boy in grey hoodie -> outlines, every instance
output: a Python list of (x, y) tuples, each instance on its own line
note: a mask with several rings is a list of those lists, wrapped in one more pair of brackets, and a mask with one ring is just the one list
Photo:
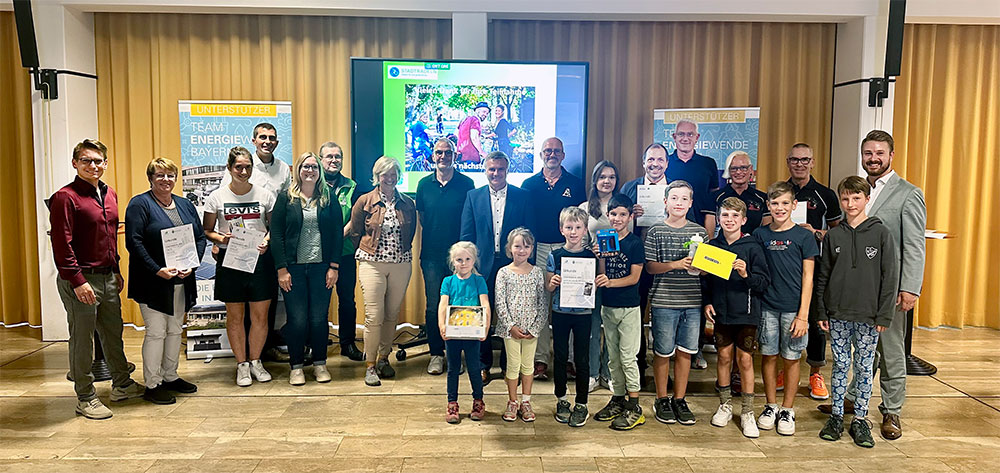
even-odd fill
[(869, 448), (875, 446), (867, 418), (868, 404), (872, 391), (873, 365), (879, 334), (891, 324), (895, 301), (896, 266), (893, 261), (893, 242), (888, 229), (878, 218), (866, 216), (866, 206), (870, 199), (871, 187), (864, 178), (852, 176), (842, 180), (837, 189), (841, 205), (846, 215), (846, 221), (829, 231), (823, 241), (823, 249), (815, 284), (813, 316), (821, 328), (830, 333), (834, 363), (831, 382), (833, 411), (828, 421), (820, 433), (821, 438), (832, 441), (839, 440), (843, 429), (843, 406), (848, 384), (847, 375), (853, 354), (854, 375), (857, 380), (858, 396), (855, 405), (855, 416), (850, 425), (849, 433), (858, 446)]

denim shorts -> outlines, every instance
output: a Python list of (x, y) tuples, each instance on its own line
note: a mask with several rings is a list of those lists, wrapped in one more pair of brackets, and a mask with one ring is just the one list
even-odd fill
[(663, 357), (670, 357), (674, 355), (676, 348), (687, 354), (694, 354), (698, 352), (701, 313), (699, 308), (672, 309), (668, 308), (659, 308), (653, 307), (651, 311), (653, 342), (653, 350), (655, 355)]
[(791, 324), (798, 312), (780, 312), (764, 309), (759, 332), (760, 353), (767, 356), (779, 355), (786, 360), (799, 360), (808, 343), (808, 333), (798, 338), (792, 338), (790, 330)]

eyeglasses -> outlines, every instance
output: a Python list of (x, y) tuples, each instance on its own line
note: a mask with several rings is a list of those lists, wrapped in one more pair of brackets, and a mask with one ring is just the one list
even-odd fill
[(322, 157), (322, 159), (329, 160), (341, 160), (343, 159), (343, 155), (339, 154), (327, 154)]
[(542, 150), (542, 154), (545, 155), (559, 155), (564, 153), (563, 149), (555, 149), (547, 148)]
[(277, 136), (275, 135), (259, 135), (258, 134), (257, 139), (261, 141), (270, 141), (277, 142), (278, 140)]
[(435, 155), (442, 156), (452, 156), (454, 155), (454, 151), (450, 150), (441, 150), (437, 149), (433, 151), (434, 156)]
[(86, 167), (86, 166), (95, 165), (99, 167), (105, 164), (108, 161), (105, 159), (97, 159), (85, 158), (81, 158), (77, 160), (77, 161)]
[(678, 138), (683, 137), (692, 138), (697, 134), (694, 132), (674, 132), (674, 137)]
[(252, 170), (253, 166), (251, 165), (234, 165), (233, 168), (234, 171), (239, 172), (247, 171)]
[(176, 174), (169, 174), (157, 173), (153, 175), (154, 180), (176, 180)]
[(808, 164), (812, 161), (812, 157), (788, 157), (787, 159), (790, 164), (803, 165)]
[(316, 171), (320, 168), (319, 167), (318, 165), (306, 164), (308, 165), (302, 165), (301, 168), (302, 170), (311, 171)]
[(736, 172), (747, 172), (751, 170), (753, 166), (746, 165), (744, 166), (731, 166), (729, 169), (731, 173)]

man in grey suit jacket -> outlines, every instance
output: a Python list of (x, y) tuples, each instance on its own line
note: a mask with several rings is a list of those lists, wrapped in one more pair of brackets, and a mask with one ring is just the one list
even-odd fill
[[(861, 144), (862, 164), (868, 176), (868, 181), (872, 186), (872, 194), (866, 211), (869, 216), (878, 217), (889, 229), (895, 244), (899, 278), (896, 310), (890, 327), (881, 333), (878, 346), (879, 360), (879, 377), (882, 401), (878, 408), (883, 415), (880, 431), (883, 437), (891, 441), (902, 436), (900, 415), (906, 392), (905, 332), (906, 326), (906, 313), (914, 307), (921, 290), (925, 261), (926, 204), (921, 190), (900, 177), (892, 168), (894, 153), (894, 143), (891, 134), (880, 130), (875, 130), (868, 133)], [(853, 407), (856, 382), (852, 382), (847, 397)]]

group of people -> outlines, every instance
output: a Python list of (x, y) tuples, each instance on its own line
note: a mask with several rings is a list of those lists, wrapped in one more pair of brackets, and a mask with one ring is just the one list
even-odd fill
[[(827, 333), (833, 350), (832, 404), (819, 407), (831, 417), (819, 436), (830, 441), (840, 437), (847, 415), (855, 415), (848, 429), (858, 446), (874, 446), (867, 414), (875, 365), (881, 374), (881, 436), (892, 440), (902, 435), (899, 417), (905, 396), (904, 316), (919, 295), (923, 272), (925, 207), (921, 191), (894, 173), (892, 136), (873, 130), (860, 145), (866, 178), (848, 177), (833, 191), (812, 179), (812, 149), (805, 143), (794, 144), (786, 159), (791, 178), (769, 185), (766, 194), (754, 188), (754, 170), (749, 155), (738, 151), (728, 157), (721, 190), (714, 160), (696, 153), (697, 123), (681, 119), (673, 133), (675, 152), (655, 142), (642, 153), (644, 175), (621, 186), (617, 167), (608, 160), (595, 164), (588, 196), (584, 181), (563, 168), (564, 149), (558, 137), (545, 140), (539, 153), (544, 169), (517, 187), (507, 183), (508, 156), (494, 151), (483, 159), (487, 185), (475, 189), (472, 180), (455, 169), (456, 143), (439, 138), (432, 149), (434, 171), (420, 180), (414, 199), (396, 190), (401, 172), (398, 160), (383, 156), (373, 165), (373, 190), (359, 195), (354, 182), (342, 174), (343, 150), (332, 141), (298, 157), (290, 170), (272, 157), (277, 138), (273, 125), (261, 124), (254, 129), (256, 156), (241, 146), (231, 150), (227, 164), (229, 180), (209, 197), (201, 222), (191, 202), (172, 194), (178, 167), (159, 157), (146, 168), (152, 189), (131, 199), (125, 214), (126, 246), (131, 254), (129, 296), (138, 302), (147, 327), (143, 348), (144, 387), (130, 379), (121, 346), (120, 277), (115, 239), (118, 220), (116, 195), (100, 178), (107, 165), (106, 149), (98, 141), (84, 140), (72, 153), (79, 178), (52, 196), (52, 235), (62, 297), (70, 320), (71, 375), (75, 378), (79, 413), (92, 419), (112, 416), (96, 396), (89, 370), (96, 327), (113, 375), (112, 402), (140, 396), (159, 403), (174, 402), (173, 392), (190, 393), (198, 388), (177, 376), (181, 319), (196, 301), (191, 271), (165, 267), (159, 230), (190, 224), (201, 255), (210, 239), (222, 262), (234, 225), (260, 231), (259, 260), (252, 274), (218, 266), (214, 297), (226, 304), (228, 336), (237, 362), (236, 383), (243, 386), (272, 379), (259, 359), (269, 331), (268, 310), (281, 289), (289, 319), (282, 329), (290, 357), (289, 383), (303, 385), (307, 359), (316, 382), (331, 381), (326, 364), (329, 306), (334, 286), (339, 297), (341, 354), (366, 363), (365, 384), (375, 386), (396, 375), (388, 359), (411, 270), (417, 220), (423, 227), (419, 256), (425, 291), (430, 374), (447, 374), (447, 422), (459, 422), (458, 379), (466, 369), (473, 389), (472, 420), (485, 416), (483, 386), (490, 381), (497, 338), (509, 397), (502, 419), (535, 421), (530, 398), (534, 380), (554, 376), (555, 420), (578, 428), (589, 420), (588, 394), (602, 384), (614, 395), (593, 417), (623, 431), (646, 422), (638, 397), (648, 358), (643, 314), (650, 313), (655, 397), (652, 413), (659, 422), (692, 425), (697, 421), (685, 401), (690, 370), (700, 364), (705, 322), (713, 323), (720, 405), (710, 423), (723, 428), (733, 417), (732, 396), (741, 398), (740, 429), (750, 438), (769, 428), (787, 436), (795, 433), (794, 403), (803, 349), (810, 366), (810, 396), (819, 399), (832, 397), (818, 368), (825, 364)], [(596, 308), (561, 307), (559, 293), (566, 258), (595, 259)], [(445, 328), (448, 306), (483, 306), (488, 330), (481, 340), (450, 339)], [(692, 266), (694, 246), (704, 242), (737, 254), (729, 279), (705, 274)], [(636, 225), (647, 209), (637, 203), (638, 185), (663, 185), (665, 219), (651, 226)], [(354, 278), (360, 282), (365, 299), (364, 353), (354, 346)], [(766, 403), (759, 416), (754, 414), (754, 352), (760, 351)], [(597, 246), (597, 231), (616, 229), (620, 247), (610, 253)], [(807, 222), (794, 224), (791, 214), (805, 204)], [(576, 378), (575, 400), (569, 403), (567, 383)], [(667, 391), (671, 358), (673, 362), (672, 395)], [(244, 327), (245, 311), (250, 311), (249, 335)], [(787, 387), (779, 406), (776, 392)]]

